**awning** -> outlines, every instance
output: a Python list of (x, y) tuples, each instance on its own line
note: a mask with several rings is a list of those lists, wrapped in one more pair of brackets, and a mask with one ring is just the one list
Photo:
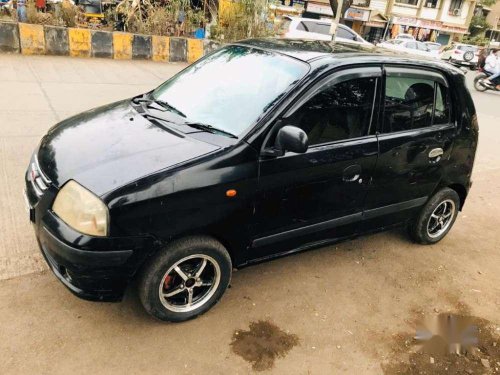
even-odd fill
[(370, 14), (369, 20), (365, 23), (365, 26), (383, 28), (381, 27), (386, 27), (387, 22), (387, 18), (382, 14), (376, 10), (372, 10)]

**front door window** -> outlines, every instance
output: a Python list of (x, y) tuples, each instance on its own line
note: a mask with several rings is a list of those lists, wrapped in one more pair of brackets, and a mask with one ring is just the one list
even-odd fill
[(370, 133), (370, 126), (372, 119), (372, 111), (377, 82), (377, 78), (359, 78), (327, 86), (306, 103), (290, 117), (288, 123), (300, 127), (307, 133), (310, 146), (363, 137)]

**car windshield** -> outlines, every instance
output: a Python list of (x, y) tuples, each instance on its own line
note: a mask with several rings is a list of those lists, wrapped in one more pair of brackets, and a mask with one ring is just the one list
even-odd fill
[(227, 46), (192, 65), (157, 88), (152, 94), (153, 99), (166, 103), (177, 113), (181, 113), (187, 122), (206, 124), (231, 134), (238, 136), (257, 120), (261, 114), (271, 107), (290, 87), (298, 82), (309, 71), (309, 65), (293, 58), (275, 53), (243, 46)]

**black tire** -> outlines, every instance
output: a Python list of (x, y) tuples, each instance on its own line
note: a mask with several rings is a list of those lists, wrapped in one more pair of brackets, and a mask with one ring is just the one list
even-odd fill
[(474, 89), (475, 87), (476, 91), (483, 92), (489, 89), (487, 87), (482, 85), (479, 81), (488, 77), (485, 75), (487, 74), (481, 73), (477, 75), (476, 76), (474, 79)]
[[(436, 193), (423, 207), (415, 221), (411, 223), (409, 229), (410, 235), (415, 242), (422, 244), (433, 244), (438, 242), (444, 238), (452, 227), (457, 217), (460, 205), (460, 199), (457, 193), (453, 189), (445, 188)], [(441, 225), (442, 233), (438, 230), (435, 232), (429, 230), (434, 224), (439, 222), (439, 220), (434, 218), (436, 215), (435, 211), (438, 207), (442, 207), (446, 208), (446, 205), (453, 206), (453, 210), (450, 216), (450, 221), (446, 221), (445, 228)]]
[[(173, 242), (147, 261), (141, 272), (138, 285), (139, 297), (146, 311), (155, 318), (165, 321), (180, 322), (192, 319), (204, 313), (214, 306), (222, 296), (230, 283), (232, 271), (231, 258), (223, 245), (211, 237), (205, 236), (195, 236), (183, 238)], [(164, 297), (160, 297), (160, 285), (165, 289), (166, 277), (171, 281), (171, 276), (167, 276), (177, 272), (171, 268), (178, 262), (186, 258), (195, 257), (184, 262), (196, 261), (198, 255), (203, 257), (207, 257), (209, 266), (213, 268), (213, 275), (217, 274), (217, 267), (220, 275), (218, 283), (214, 282), (204, 297), (193, 304), (204, 302), (196, 308), (190, 306), (186, 304), (187, 308), (195, 309), (188, 311), (171, 311), (176, 305), (170, 304)], [(176, 289), (184, 289), (177, 298), (188, 298), (188, 281), (182, 279), (179, 273), (180, 284)], [(190, 275), (194, 278), (193, 273), (185, 272), (185, 276)], [(185, 263), (180, 263), (181, 270)], [(210, 263), (216, 262), (217, 266)], [(182, 297), (184, 291), (186, 296)], [(198, 286), (204, 289), (205, 286)], [(203, 258), (199, 258), (201, 263)]]

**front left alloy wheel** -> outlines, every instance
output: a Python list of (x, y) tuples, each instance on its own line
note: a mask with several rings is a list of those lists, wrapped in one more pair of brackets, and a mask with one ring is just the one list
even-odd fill
[(139, 284), (139, 295), (144, 308), (153, 316), (161, 320), (176, 322), (192, 319), (210, 309), (222, 296), (229, 284), (232, 270), (231, 260), (227, 251), (222, 244), (210, 237), (199, 236), (186, 238), (173, 242), (151, 259), (147, 263), (143, 269)]

